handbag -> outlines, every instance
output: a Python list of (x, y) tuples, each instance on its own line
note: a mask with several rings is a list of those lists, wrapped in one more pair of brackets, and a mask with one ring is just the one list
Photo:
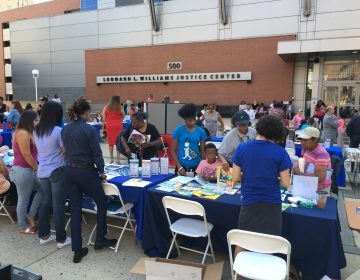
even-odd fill
[(4, 175), (0, 173), (0, 194), (2, 194), (6, 192), (10, 189), (10, 182), (6, 179)]

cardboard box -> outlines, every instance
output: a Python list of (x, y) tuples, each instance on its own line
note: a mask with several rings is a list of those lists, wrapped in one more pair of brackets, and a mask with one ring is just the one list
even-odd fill
[(212, 264), (206, 265), (190, 262), (158, 258), (140, 258), (139, 260), (130, 271), (130, 273), (137, 274), (146, 275), (146, 280), (177, 280), (181, 279), (198, 280), (220, 280), (222, 275), (223, 262)]
[(6, 266), (0, 267), (0, 279), (3, 280), (4, 279), (9, 280), (7, 279), (16, 280), (41, 280), (42, 276), (38, 274), (32, 272), (25, 269), (20, 268), (13, 265), (8, 265)]

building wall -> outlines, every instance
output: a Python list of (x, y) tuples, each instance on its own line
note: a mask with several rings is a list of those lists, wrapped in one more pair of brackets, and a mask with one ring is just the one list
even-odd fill
[(359, 36), (360, 28), (357, 18), (360, 14), (360, 5), (357, 1), (313, 0), (312, 14), (308, 17), (303, 16), (302, 9), (302, 0), (297, 1), (291, 0), (237, 0), (227, 1), (227, 8), (229, 23), (225, 27), (220, 23), (219, 14), (219, 0), (201, 0), (193, 1), (175, 0), (162, 2), (156, 6), (160, 28), (159, 32), (154, 32), (151, 27), (151, 20), (147, 1), (142, 5), (137, 5), (106, 9), (105, 4), (113, 1), (104, 1), (98, 4), (105, 9), (78, 14), (62, 15), (53, 17), (11, 22), (10, 26), (12, 46), (11, 45), (12, 57), (15, 62), (12, 68), (14, 79), (14, 94), (20, 98), (26, 98), (31, 91), (32, 77), (28, 75), (28, 70), (36, 64), (42, 74), (39, 80), (40, 90), (63, 93), (68, 97), (85, 94), (85, 50), (92, 49), (121, 48), (144, 46), (154, 46), (189, 43), (294, 35), (300, 40), (330, 37)]
[(17, 8), (26, 6), (34, 4), (32, 0), (3, 0), (1, 1), (0, 2), (0, 12), (3, 11), (4, 11)]
[[(80, 4), (79, 0), (55, 0), (43, 3), (29, 6), (0, 13), (0, 24), (11, 22), (21, 19), (29, 19), (42, 17), (47, 16), (52, 16), (60, 14), (64, 14), (64, 11), (69, 11), (79, 9)], [(4, 96), (6, 91), (5, 86), (5, 77), (4, 56), (4, 52), (0, 51), (0, 95)], [(3, 32), (0, 32), (0, 42), (4, 41), (3, 40)], [(32, 28), (32, 26), (28, 26), (28, 28)], [(31, 72), (29, 72), (29, 76), (31, 76)], [(27, 100), (32, 99), (28, 97)], [(28, 44), (32, 44), (29, 41)], [(28, 54), (31, 56), (31, 52)], [(36, 28), (36, 24), (34, 27)]]
[[(268, 103), (274, 99), (283, 100), (289, 100), (292, 94), (293, 64), (284, 62), (276, 53), (277, 44), (278, 40), (293, 40), (293, 36), (285, 36), (239, 40), (229, 40), (217, 42), (182, 44), (175, 44), (163, 46), (155, 46), (86, 51), (86, 81), (87, 97), (96, 102), (107, 100), (114, 94), (120, 95), (123, 100), (127, 99), (139, 101), (145, 101), (151, 91), (156, 99), (160, 103), (164, 95), (169, 95), (172, 101), (178, 100), (182, 103), (191, 102), (201, 104), (213, 101), (220, 105), (233, 104), (239, 104), (242, 99), (248, 102), (256, 101)], [(96, 76), (107, 75), (192, 73), (215, 72), (233, 72), (235, 71), (251, 71), (253, 75), (251, 83), (242, 81), (204, 82), (135, 83), (119, 84), (96, 84)], [(167, 71), (167, 61), (181, 61), (183, 65), (182, 71)]]

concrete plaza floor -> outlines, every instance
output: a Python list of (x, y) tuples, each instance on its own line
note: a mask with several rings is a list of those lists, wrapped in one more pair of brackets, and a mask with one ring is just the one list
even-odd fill
[[(126, 233), (123, 237), (117, 254), (112, 250), (108, 249), (98, 250), (95, 251), (92, 246), (89, 246), (89, 254), (84, 258), (80, 264), (72, 264), (73, 253), (70, 247), (58, 250), (55, 243), (50, 243), (41, 247), (37, 235), (27, 235), (19, 233), (17, 225), (12, 225), (7, 217), (0, 216), (0, 262), (3, 264), (14, 264), (18, 266), (32, 271), (41, 274), (45, 280), (55, 280), (59, 279), (70, 280), (77, 280), (81, 279), (92, 280), (105, 279), (110, 280), (145, 279), (144, 276), (133, 275), (129, 274), (129, 270), (137, 261), (141, 257), (145, 257), (141, 247), (141, 243), (134, 244), (134, 236), (130, 233)], [(359, 233), (349, 230), (343, 204), (344, 199), (351, 196), (353, 192), (346, 189), (340, 192), (338, 204), (342, 230), (342, 239), (346, 252), (347, 266), (341, 271), (342, 275), (342, 279), (346, 279), (354, 272), (360, 268), (360, 254), (359, 250), (360, 242)], [(83, 245), (85, 246), (95, 220), (93, 216), (89, 214), (85, 214), (88, 225), (83, 224)], [(224, 255), (216, 254), (217, 261), (224, 261), (223, 279), (230, 279), (230, 274), (228, 256)], [(201, 257), (191, 253), (184, 252), (179, 258), (196, 262), (201, 262)], [(105, 161), (109, 163), (109, 158), (107, 144), (102, 143)], [(108, 236), (111, 238), (118, 238), (119, 230), (110, 229)], [(360, 276), (352, 279), (360, 279)], [(358, 192), (355, 197), (359, 197)]]

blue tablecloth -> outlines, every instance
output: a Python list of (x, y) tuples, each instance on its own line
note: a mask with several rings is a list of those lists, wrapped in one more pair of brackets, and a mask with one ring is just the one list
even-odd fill
[(212, 136), (209, 140), (209, 141), (216, 142), (222, 142), (224, 137), (222, 137)]
[[(336, 178), (336, 182), (337, 186), (340, 186), (345, 187), (346, 185), (346, 180), (344, 164), (342, 164), (342, 166), (337, 177)], [(326, 149), (330, 155), (330, 156), (334, 155), (339, 157), (344, 162), (342, 150), (342, 148), (337, 146), (331, 146), (331, 147)], [(300, 157), (301, 156), (302, 148), (300, 145), (295, 145), (295, 152), (298, 157)]]
[(12, 132), (10, 128), (9, 130), (3, 131), (2, 129), (1, 134), (1, 135), (3, 139), (1, 144), (0, 146), (6, 145), (7, 146), (11, 149), (12, 149)]
[(91, 123), (91, 127), (92, 126), (96, 129), (99, 141), (100, 141), (101, 137), (100, 133), (102, 125), (101, 123)]
[(123, 120), (123, 129), (126, 130), (129, 126), (130, 128), (131, 122), (130, 118), (129, 120)]
[(129, 202), (134, 203), (134, 210), (135, 218), (137, 226), (136, 231), (136, 236), (138, 240), (142, 239), (145, 202), (145, 200), (147, 189), (158, 184), (175, 176), (173, 173), (165, 175), (154, 175), (149, 178), (144, 178), (144, 180), (153, 182), (147, 186), (143, 188), (139, 187), (135, 187), (123, 186), (122, 184), (130, 179), (131, 177), (127, 176), (115, 177), (107, 181), (116, 185), (119, 189), (124, 202)]
[[(346, 266), (346, 262), (340, 236), (340, 227), (338, 219), (336, 202), (333, 198), (329, 198), (326, 209), (312, 208), (314, 209), (290, 208), (283, 213), (283, 236), (289, 240), (292, 245), (292, 263), (302, 272), (305, 279), (311, 279), (318, 280), (325, 274), (332, 278), (336, 278), (340, 279), (340, 269)], [(170, 194), (151, 187), (147, 193), (147, 200), (145, 212), (142, 245), (146, 254), (153, 257), (157, 256), (165, 257), (168, 249), (170, 245), (171, 235), (161, 200), (162, 197)], [(227, 246), (226, 235), (228, 231), (237, 227), (241, 203), (239, 195), (222, 195), (216, 200), (210, 200), (192, 196), (189, 199), (197, 201), (203, 205), (205, 209), (208, 221), (214, 224), (214, 228), (211, 235), (215, 251), (227, 252)], [(196, 246), (206, 244), (206, 240), (196, 240), (192, 239)], [(173, 192), (169, 195), (185, 198), (185, 197)], [(184, 242), (189, 242), (186, 238)]]

